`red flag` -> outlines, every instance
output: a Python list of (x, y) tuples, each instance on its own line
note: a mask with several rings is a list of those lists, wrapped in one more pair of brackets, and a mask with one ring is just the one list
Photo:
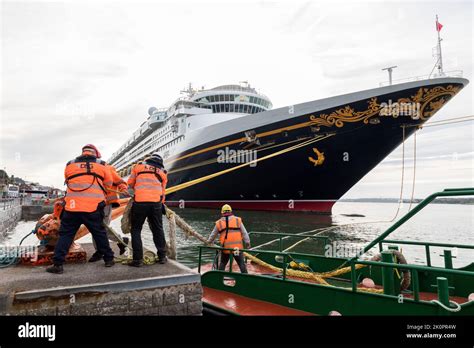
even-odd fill
[(436, 29), (439, 33), (440, 32), (443, 26), (442, 24), (437, 21), (439, 20), (436, 20)]

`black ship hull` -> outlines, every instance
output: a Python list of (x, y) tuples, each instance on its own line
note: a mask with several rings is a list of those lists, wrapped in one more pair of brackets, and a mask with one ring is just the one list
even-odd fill
[[(467, 80), (459, 79), (439, 79), (439, 83), (430, 79), (424, 84), (379, 95), (375, 94), (366, 98), (324, 109), (320, 109), (255, 128), (245, 128), (244, 124), (241, 131), (208, 142), (167, 159), (165, 163), (169, 171), (169, 188), (197, 180), (198, 183), (167, 195), (167, 201), (170, 206), (216, 208), (225, 203), (231, 204), (234, 209), (297, 211), (310, 211), (329, 214), (334, 203), (414, 132), (467, 84)], [(223, 152), (230, 155), (224, 163), (218, 159)], [(246, 150), (245, 155), (231, 157), (237, 150)], [(413, 107), (411, 113), (401, 109), (402, 105)], [(396, 101), (400, 108), (386, 109)], [(243, 160), (247, 165), (236, 163)]]

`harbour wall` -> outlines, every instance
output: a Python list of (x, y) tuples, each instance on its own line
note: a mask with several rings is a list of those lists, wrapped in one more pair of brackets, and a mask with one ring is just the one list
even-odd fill
[[(202, 315), (202, 290), (200, 274), (176, 261), (169, 259), (166, 264), (152, 264), (137, 268), (117, 262), (114, 267), (105, 268), (103, 262), (69, 263), (64, 264), (64, 273), (59, 275), (45, 272), (45, 266), (31, 266), (18, 264), (0, 269), (0, 315), (57, 316), (63, 315), (70, 316), (116, 315), (123, 316), (165, 315), (170, 316), (180, 315), (185, 316)], [(80, 245), (89, 257), (95, 250), (91, 242)], [(117, 256), (119, 251), (116, 245), (112, 244), (112, 248)]]
[(53, 212), (53, 205), (24, 205), (16, 204), (4, 205), (0, 204), (0, 237), (3, 238), (7, 235), (7, 233), (14, 229), (17, 223), (21, 220), (37, 220), (46, 214), (49, 214)]
[(137, 316), (158, 315), (173, 316), (177, 315), (190, 316), (202, 315), (202, 288), (200, 282), (193, 282), (186, 284), (177, 284), (166, 286), (160, 286), (158, 281), (155, 286), (139, 290), (127, 289), (132, 283), (124, 284), (121, 291), (102, 291), (98, 285), (93, 292), (81, 292), (81, 289), (57, 289), (55, 293), (38, 291), (18, 293), (13, 297), (5, 297), (0, 300), (0, 315), (56, 316), (61, 315), (83, 316), (96, 315), (114, 315)]
[(22, 207), (19, 205), (12, 205), (14, 206), (5, 207), (3, 210), (0, 206), (0, 235), (2, 238), (5, 237), (8, 232), (12, 230), (21, 219), (22, 217)]

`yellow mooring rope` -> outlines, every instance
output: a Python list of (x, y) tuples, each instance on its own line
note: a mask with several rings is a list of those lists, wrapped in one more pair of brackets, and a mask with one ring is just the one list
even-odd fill
[[(335, 287), (335, 286), (328, 283), (325, 278), (335, 277), (347, 273), (351, 271), (351, 267), (349, 265), (348, 267), (340, 268), (332, 271), (321, 273), (312, 272), (289, 269), (285, 270), (288, 276), (316, 281), (317, 284), (323, 285)], [(244, 255), (253, 262), (261, 266), (272, 270), (278, 272), (283, 272), (283, 269), (272, 265), (267, 263), (253, 255), (251, 255), (248, 253), (244, 252)], [(375, 293), (383, 293), (383, 289), (363, 288), (359, 286), (358, 291), (368, 292)], [(355, 270), (360, 269), (367, 266), (359, 264), (355, 264)]]

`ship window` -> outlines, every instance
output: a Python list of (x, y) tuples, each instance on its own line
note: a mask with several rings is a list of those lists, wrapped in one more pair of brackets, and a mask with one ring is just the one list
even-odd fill
[(238, 105), (238, 110), (239, 112), (243, 112), (243, 105), (241, 104)]
[(229, 108), (229, 112), (234, 112), (234, 104), (230, 104)]
[(225, 102), (230, 101), (230, 96), (229, 95), (225, 95), (225, 101), (227, 101)]
[(214, 96), (209, 96), (209, 98), (210, 102), (214, 102)]
[(225, 104), (225, 112), (229, 112), (229, 104)]

